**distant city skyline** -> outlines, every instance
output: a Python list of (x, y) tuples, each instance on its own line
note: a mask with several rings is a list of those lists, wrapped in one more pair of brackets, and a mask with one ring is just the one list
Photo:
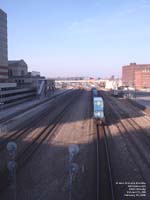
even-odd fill
[(150, 47), (149, 43), (150, 39), (150, 28), (149, 24), (150, 18), (150, 1), (146, 0), (128, 0), (124, 1), (116, 0), (54, 0), (56, 1), (49, 0), (27, 0), (17, 1), (1, 0), (0, 8), (6, 12), (8, 16), (8, 56), (10, 60), (23, 59), (27, 62), (30, 71), (40, 71), (42, 75), (49, 77), (60, 76), (85, 76), (106, 77), (113, 75), (121, 77), (121, 67), (132, 62), (141, 63), (150, 63), (150, 55), (149, 57)]

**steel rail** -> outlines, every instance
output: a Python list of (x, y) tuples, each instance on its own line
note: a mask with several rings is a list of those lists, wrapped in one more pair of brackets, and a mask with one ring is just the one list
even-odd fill
[[(58, 115), (54, 118), (52, 122), (43, 129), (32, 142), (28, 145), (27, 146), (17, 157), (17, 159), (18, 166), (20, 166), (24, 164), (25, 164), (25, 162), (20, 164), (21, 163), (18, 163), (18, 161), (21, 162), (22, 162), (21, 159), (25, 161), (32, 155), (35, 150), (37, 150), (37, 149), (45, 140), (49, 135), (51, 136), (54, 134), (50, 135), (52, 132), (53, 134), (53, 130), (59, 126), (60, 126), (59, 122), (60, 122), (64, 115), (68, 110), (68, 108), (72, 105), (73, 101), (77, 100), (74, 98), (79, 95), (74, 95), (76, 96), (72, 96), (71, 100), (65, 106)], [(29, 152), (28, 158), (23, 158), (23, 156), (27, 156), (24, 154), (28, 154)], [(35, 148), (32, 146), (35, 145)]]
[[(143, 127), (136, 122), (136, 120), (131, 117), (132, 118), (128, 118), (130, 117), (130, 113), (129, 115), (125, 120), (127, 123), (131, 125), (134, 130), (134, 131), (138, 131), (141, 130), (143, 134), (144, 132), (146, 134), (142, 135), (144, 134), (141, 135), (139, 136), (148, 148), (149, 149), (150, 149), (150, 145), (149, 136), (148, 137), (147, 133)], [(113, 103), (111, 102), (112, 103), (108, 102), (110, 103), (106, 102), (109, 104), (110, 104), (112, 110), (113, 109), (114, 111), (115, 113), (116, 111), (120, 114), (119, 115), (117, 114), (119, 119), (123, 118), (122, 117), (123, 115), (123, 117), (128, 115), (128, 113), (127, 113), (123, 110), (122, 109), (120, 106), (119, 107), (113, 98)], [(133, 107), (134, 113), (135, 111), (138, 115), (138, 111), (135, 110), (137, 109)], [(150, 119), (149, 118), (148, 120), (146, 116), (141, 116), (144, 117), (147, 121), (147, 123)], [(115, 110), (113, 108), (114, 108), (115, 105)], [(112, 96), (111, 99), (112, 101)], [(125, 127), (126, 129), (126, 126)]]
[[(20, 171), (34, 154), (45, 140), (50, 136), (52, 137), (52, 136), (60, 125), (59, 123), (63, 117), (64, 115), (68, 110), (68, 109), (76, 99), (75, 96), (81, 95), (82, 91), (79, 92), (81, 93), (72, 96), (72, 97), (70, 100), (61, 111), (53, 120), (52, 123), (51, 123), (45, 127), (31, 143), (25, 147), (19, 155), (18, 154), (16, 158), (17, 166), (17, 173), (21, 172)], [(0, 183), (0, 192), (3, 192), (6, 187), (7, 187), (8, 183), (8, 171), (5, 167), (2, 171), (1, 169), (0, 178), (1, 182)], [(57, 128), (56, 129), (56, 130), (53, 129)]]
[(107, 138), (105, 130), (105, 126), (104, 128), (104, 139), (105, 145), (106, 149), (105, 147), (106, 151), (106, 154), (108, 166), (110, 180), (111, 194), (112, 200), (115, 200), (114, 189), (113, 184), (112, 171), (110, 159), (109, 150)]
[[(4, 140), (0, 142), (0, 152), (3, 151), (3, 150), (8, 142), (8, 141), (12, 140), (16, 140), (17, 139), (21, 136), (22, 136), (28, 132), (26, 131), (32, 131), (34, 129), (33, 125), (37, 126), (36, 125), (36, 124), (45, 118), (46, 118), (48, 113), (49, 113), (49, 109), (47, 109), (43, 111), (37, 118), (37, 115), (35, 119), (34, 117), (27, 125), (28, 127), (22, 130), (22, 127), (18, 130), (14, 132), (8, 136), (3, 139)], [(53, 111), (57, 106), (58, 102), (56, 102), (52, 108), (51, 111)], [(64, 96), (64, 97), (65, 98), (67, 96)], [(64, 94), (66, 95), (68, 94)]]
[[(122, 118), (121, 114), (120, 114), (118, 109), (114, 109), (114, 105), (112, 106), (113, 105), (109, 103), (107, 99), (106, 102), (113, 112), (114, 116), (118, 120), (118, 124), (115, 124), (115, 125), (118, 129), (122, 137), (125, 138), (125, 141), (128, 140), (134, 147), (139, 156), (143, 163), (145, 163), (148, 168), (150, 168), (150, 161), (149, 163), (143, 151), (140, 150), (142, 149), (140, 149), (138, 144), (137, 144), (129, 130), (127, 128), (127, 124), (125, 122), (121, 121)], [(132, 152), (130, 149), (129, 145), (125, 142), (128, 150), (131, 156), (135, 163), (138, 168), (142, 178), (145, 182), (147, 182), (145, 176), (143, 174), (142, 170), (141, 170), (139, 165), (137, 161), (136, 161)], [(125, 135), (122, 131), (122, 127), (126, 133), (127, 133), (125, 137)], [(148, 182), (147, 185), (150, 191), (150, 185)], [(130, 122), (126, 119), (123, 119), (128, 123)], [(136, 128), (133, 126), (132, 126), (132, 127)], [(136, 132), (136, 129), (135, 130)]]
[[(100, 200), (101, 198), (101, 193), (104, 191), (100, 191), (101, 186), (100, 183), (100, 170), (102, 163), (103, 165), (104, 160), (100, 162), (100, 154), (101, 152), (100, 147), (101, 143), (100, 145), (102, 138), (104, 142), (104, 150), (105, 154), (108, 173), (109, 185), (108, 185), (110, 194), (110, 196), (111, 199), (108, 200), (115, 200), (114, 190), (113, 185), (113, 181), (112, 172), (111, 163), (110, 159), (109, 150), (107, 139), (106, 132), (105, 134), (105, 129), (104, 125), (102, 125), (96, 124), (97, 136), (97, 200)], [(103, 200), (105, 200), (104, 198)]]

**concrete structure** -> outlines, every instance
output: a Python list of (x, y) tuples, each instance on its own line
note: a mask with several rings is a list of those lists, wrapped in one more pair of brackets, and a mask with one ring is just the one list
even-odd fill
[(122, 86), (122, 81), (119, 79), (115, 79), (117, 80), (107, 80), (105, 83), (105, 88), (108, 89), (118, 90), (118, 88)]
[(8, 58), (7, 41), (7, 15), (4, 11), (0, 9), (0, 82), (1, 82), (8, 79)]
[(36, 72), (28, 73), (28, 67), (24, 60), (14, 60), (8, 61), (8, 57), (7, 36), (7, 15), (4, 11), (0, 9), (0, 107), (4, 104), (15, 102), (19, 100), (20, 101), (27, 99), (32, 98), (37, 94), (37, 84), (40, 79), (45, 80), (45, 77), (41, 77), (39, 72)]
[(114, 84), (118, 83), (117, 84), (117, 88), (118, 87), (122, 86), (122, 81), (119, 79), (110, 80), (106, 79), (97, 79), (99, 80), (92, 79), (88, 79), (86, 80), (55, 80), (56, 89), (57, 88), (65, 87), (70, 86), (74, 86), (72, 87), (76, 86), (91, 87), (104, 87), (108, 89), (110, 89), (114, 88)]
[(30, 86), (36, 87), (37, 81), (43, 79), (41, 80), (45, 80), (45, 77), (30, 76), (32, 75), (30, 74), (25, 75), (27, 76), (15, 76), (11, 78), (11, 80), (16, 82), (18, 85), (19, 87), (19, 85)]
[(140, 88), (138, 89), (146, 88), (150, 88), (150, 64), (141, 64), (131, 63), (130, 65), (124, 66), (122, 68), (122, 77), (123, 85), (131, 87)]
[(32, 71), (31, 74), (33, 76), (40, 76), (40, 72), (34, 71)]
[(51, 91), (55, 90), (55, 81), (53, 80), (46, 80), (45, 77), (41, 76), (40, 77), (40, 72), (35, 71), (29, 72), (28, 71), (28, 67), (24, 60), (18, 60), (14, 61), (8, 61), (9, 73), (9, 80), (13, 82), (17, 83), (17, 87), (22, 88), (30, 88), (34, 87), (36, 89), (37, 93), (39, 96), (44, 93), (45, 96), (47, 90), (51, 90)]
[(36, 89), (34, 88), (18, 88), (6, 90), (6, 87), (5, 90), (1, 90), (0, 93), (0, 103), (6, 104), (19, 101), (22, 100), (20, 101), (24, 100), (23, 101), (31, 99), (35, 97), (36, 95)]
[(28, 67), (24, 60), (11, 60), (13, 61), (8, 61), (8, 72), (9, 78), (15, 77), (26, 76), (28, 72)]
[(3, 90), (12, 88), (12, 89), (16, 88), (17, 84), (15, 83), (11, 83), (4, 82), (0, 83), (0, 90)]
[(49, 90), (54, 91), (55, 89), (55, 80), (53, 79), (47, 79), (47, 90)]
[(45, 77), (40, 76), (40, 72), (32, 71), (34, 72), (28, 72), (28, 66), (24, 60), (11, 60), (13, 61), (8, 61), (8, 68), (9, 80), (13, 82), (16, 82), (19, 87), (21, 86), (26, 87), (26, 86), (33, 87), (37, 87), (37, 82), (40, 80), (45, 80)]

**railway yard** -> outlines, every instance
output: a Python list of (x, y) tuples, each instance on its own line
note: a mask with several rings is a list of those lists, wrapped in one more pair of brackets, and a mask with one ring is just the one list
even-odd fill
[[(40, 102), (24, 106), (21, 110), (17, 105), (14, 110), (11, 108), (1, 111), (0, 118), (0, 125), (1, 129), (0, 136), (0, 200), (48, 200), (50, 199), (57, 200), (125, 200), (131, 199), (150, 200), (150, 116), (134, 105), (126, 99), (113, 97), (106, 91), (98, 89), (98, 96), (103, 97), (104, 103), (105, 122), (103, 125), (97, 120), (93, 118), (93, 103), (91, 90), (87, 89), (70, 89)], [(9, 141), (14, 141), (17, 145), (16, 155), (10, 156), (6, 147)], [(7, 168), (8, 161), (16, 161), (15, 171), (10, 173)]]

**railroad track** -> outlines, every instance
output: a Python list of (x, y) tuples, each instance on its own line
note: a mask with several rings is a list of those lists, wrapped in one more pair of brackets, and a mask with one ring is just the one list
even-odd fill
[[(32, 142), (27, 145), (24, 146), (26, 147), (22, 149), (16, 157), (17, 167), (17, 174), (25, 165), (38, 149), (42, 144), (48, 137), (52, 138), (55, 134), (56, 129), (60, 126), (59, 122), (60, 122), (64, 115), (68, 110), (69, 108), (75, 101), (78, 96), (81, 95), (82, 91), (79, 91), (73, 95), (61, 110), (59, 114), (52, 120), (52, 122), (42, 129), (36, 136)], [(6, 167), (2, 170), (1, 169), (0, 178), (0, 190), (1, 192), (5, 189), (8, 184), (8, 171)]]
[[(129, 106), (129, 108), (134, 112), (132, 113), (136, 116), (138, 116), (142, 114), (142, 118), (144, 119), (143, 121), (144, 123), (144, 120), (148, 122), (149, 124), (150, 120), (150, 116), (149, 118), (150, 115), (149, 115), (142, 110), (138, 107), (137, 107), (133, 104), (131, 102), (127, 101), (126, 103), (125, 101), (125, 106)], [(120, 103), (121, 103), (118, 99), (114, 99), (112, 96), (111, 99), (113, 102), (114, 103), (119, 106), (120, 110), (121, 108)], [(116, 102), (117, 100), (117, 104)], [(125, 112), (124, 110), (123, 112)]]
[[(135, 117), (137, 114), (137, 116), (141, 114), (140, 113), (144, 115), (142, 116), (149, 124), (150, 120), (150, 115), (146, 113), (138, 107), (133, 104), (129, 101), (127, 101), (126, 103), (125, 101), (125, 106), (130, 106), (130, 108), (134, 113)], [(103, 92), (102, 91), (103, 96), (112, 100), (110, 101), (113, 101), (113, 104), (117, 105), (121, 109), (124, 114), (126, 113), (126, 115), (130, 116), (131, 118), (131, 116), (127, 114), (124, 110), (122, 110), (120, 106), (120, 102), (117, 98), (111, 97)], [(117, 100), (117, 104), (116, 102)], [(143, 122), (144, 124), (144, 121)]]
[[(145, 172), (141, 170), (141, 165), (134, 154), (134, 152), (135, 150), (137, 154), (141, 161), (142, 165), (144, 164), (147, 168), (148, 170), (150, 167), (150, 163), (148, 155), (146, 156), (147, 152), (148, 154), (147, 150), (144, 145), (139, 145), (139, 141), (141, 144), (141, 141), (139, 140), (139, 136), (137, 137), (136, 133), (137, 129), (135, 128), (136, 124), (133, 125), (134, 121), (133, 119), (132, 124), (130, 120), (131, 119), (125, 119), (127, 118), (122, 119), (123, 115), (122, 116), (123, 112), (113, 103), (111, 103), (106, 99), (105, 98), (105, 102), (108, 107), (113, 111), (113, 119), (111, 119), (111, 123), (112, 122), (114, 121), (114, 124), (117, 128), (120, 134), (124, 139), (126, 144), (127, 149), (131, 156), (138, 169), (140, 173), (141, 177), (147, 184), (148, 189), (150, 190), (150, 185), (148, 180), (144, 173)], [(115, 122), (116, 119), (118, 121), (116, 122)], [(134, 150), (133, 152), (133, 148), (134, 146)], [(136, 134), (136, 138), (135, 136)], [(131, 147), (132, 145), (132, 149)]]
[(105, 131), (105, 127), (102, 125), (100, 125), (96, 124), (97, 140), (97, 178), (97, 200), (101, 200), (99, 199), (106, 200), (115, 200), (114, 194), (113, 183), (112, 172), (108, 146), (107, 141), (107, 137)]
[[(137, 109), (146, 115), (145, 118), (147, 118), (150, 122), (150, 112), (146, 110), (146, 106), (144, 109), (144, 107), (140, 107), (141, 105), (135, 101), (133, 99), (133, 101), (129, 99), (127, 99), (127, 102), (131, 104), (132, 106), (133, 104), (133, 110), (134, 108), (136, 113), (137, 111)], [(136, 105), (136, 103), (137, 103), (137, 104)]]
[(22, 109), (17, 111), (18, 112), (13, 113), (8, 116), (1, 119), (0, 120), (0, 124), (5, 123), (11, 119), (17, 116), (18, 116), (23, 113), (33, 109), (33, 108), (38, 107), (44, 104), (45, 103), (46, 103), (58, 97), (67, 93), (69, 92), (67, 91), (62, 93), (61, 93), (46, 99), (42, 101), (37, 103), (33, 106), (34, 105), (31, 105), (27, 108)]
[[(47, 118), (47, 116), (49, 113), (51, 111), (51, 112), (55, 110), (59, 104), (60, 102), (58, 101), (56, 102), (54, 102), (54, 103), (50, 109), (49, 111), (49, 109), (43, 110), (43, 112), (39, 114), (41, 115), (36, 116), (36, 118), (34, 118), (29, 122), (27, 124), (25, 128), (24, 129), (21, 127), (16, 131), (13, 132), (9, 135), (4, 137), (2, 141), (0, 141), (0, 152), (4, 150), (7, 143), (11, 140), (11, 141), (13, 140), (14, 141), (28, 133), (34, 130), (35, 129), (37, 124), (41, 122), (41, 120), (43, 120)], [(66, 94), (62, 97), (61, 98), (61, 102), (65, 101), (66, 97), (66, 95), (70, 95), (68, 94), (70, 93)]]
[[(122, 122), (123, 125), (125, 130), (132, 136), (126, 127), (129, 127), (130, 126), (132, 130), (132, 132), (136, 132), (134, 133), (138, 136), (136, 137), (141, 139), (139, 140), (142, 140), (147, 147), (150, 152), (150, 136), (148, 136), (148, 132), (140, 125), (138, 124), (134, 118), (130, 117), (130, 114), (129, 114), (123, 110), (122, 110), (120, 106), (119, 108), (117, 104), (113, 99), (113, 102), (109, 102), (110, 106), (111, 104), (111, 109), (113, 109), (116, 114), (119, 120), (120, 119), (125, 118), (124, 122)], [(137, 131), (138, 132), (143, 133), (137, 135)], [(125, 124), (126, 122), (126, 126)]]

